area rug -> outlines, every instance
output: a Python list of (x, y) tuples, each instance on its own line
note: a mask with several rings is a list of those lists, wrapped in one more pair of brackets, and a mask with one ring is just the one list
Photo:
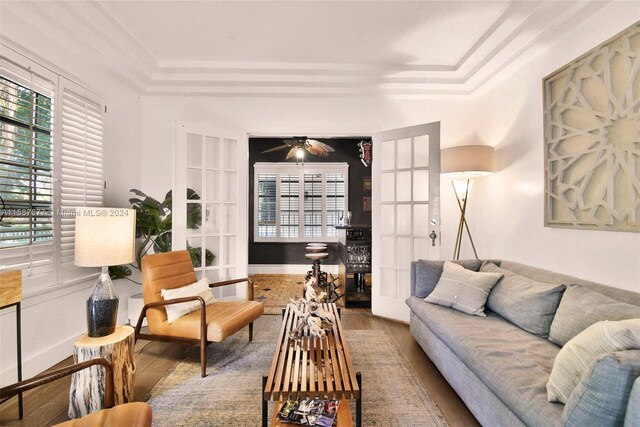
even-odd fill
[[(239, 333), (222, 343), (210, 346), (208, 350), (207, 377), (201, 379), (198, 349), (191, 349), (184, 360), (180, 361), (157, 383), (146, 399), (153, 409), (153, 426), (225, 426), (252, 427), (261, 425), (261, 378), (268, 373), (280, 324), (278, 316), (264, 316), (259, 320), (264, 322), (252, 343), (247, 342), (247, 333)], [(393, 339), (385, 331), (373, 330), (349, 330), (346, 334), (355, 368), (363, 374), (363, 426), (448, 426), (440, 410), (430, 397), (406, 358)], [(351, 413), (355, 416), (354, 403)]]

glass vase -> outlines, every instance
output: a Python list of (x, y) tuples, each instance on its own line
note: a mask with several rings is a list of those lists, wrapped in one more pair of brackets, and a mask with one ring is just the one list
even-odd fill
[(110, 334), (114, 332), (116, 327), (119, 299), (108, 272), (108, 267), (103, 267), (100, 275), (87, 301), (87, 324), (89, 337), (102, 337)]

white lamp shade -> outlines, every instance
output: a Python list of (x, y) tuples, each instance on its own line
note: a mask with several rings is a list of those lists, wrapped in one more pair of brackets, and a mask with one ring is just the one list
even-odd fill
[(135, 240), (135, 229), (136, 217), (134, 209), (114, 208), (76, 208), (75, 242), (75, 265), (85, 267), (101, 267), (119, 265), (129, 263), (134, 260)]
[(470, 145), (464, 146), (453, 147), (441, 150), (441, 173), (449, 175), (454, 178), (461, 178), (466, 179), (488, 175), (494, 172), (494, 156), (495, 152), (493, 147), (481, 145)]

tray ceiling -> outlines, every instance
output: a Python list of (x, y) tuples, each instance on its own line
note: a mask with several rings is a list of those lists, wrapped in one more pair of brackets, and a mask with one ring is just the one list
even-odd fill
[(352, 96), (376, 94), (401, 95), (470, 94), (509, 66), (525, 60), (573, 25), (598, 11), (607, 2), (561, 1), (230, 1), (54, 1), (8, 2), (4, 1), (2, 20), (17, 16), (68, 28), (85, 51), (100, 50), (104, 63), (145, 94), (187, 94), (229, 96)]

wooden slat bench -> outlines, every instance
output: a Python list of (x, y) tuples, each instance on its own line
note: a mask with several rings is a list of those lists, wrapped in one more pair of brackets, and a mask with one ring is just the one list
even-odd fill
[[(262, 399), (263, 403), (262, 422), (264, 427), (268, 426), (268, 400), (281, 402), (291, 397), (313, 397), (337, 399), (342, 400), (339, 409), (339, 427), (352, 425), (349, 407), (347, 399), (356, 399), (356, 426), (361, 427), (361, 374), (354, 369), (336, 304), (324, 304), (324, 308), (334, 314), (336, 321), (331, 331), (322, 339), (311, 337), (306, 326), (303, 330), (303, 337), (299, 340), (289, 339), (289, 332), (297, 328), (300, 320), (294, 311), (289, 306), (284, 310), (282, 325), (271, 367), (268, 376), (263, 376)], [(275, 405), (272, 426), (279, 425), (275, 414), (282, 403)]]

